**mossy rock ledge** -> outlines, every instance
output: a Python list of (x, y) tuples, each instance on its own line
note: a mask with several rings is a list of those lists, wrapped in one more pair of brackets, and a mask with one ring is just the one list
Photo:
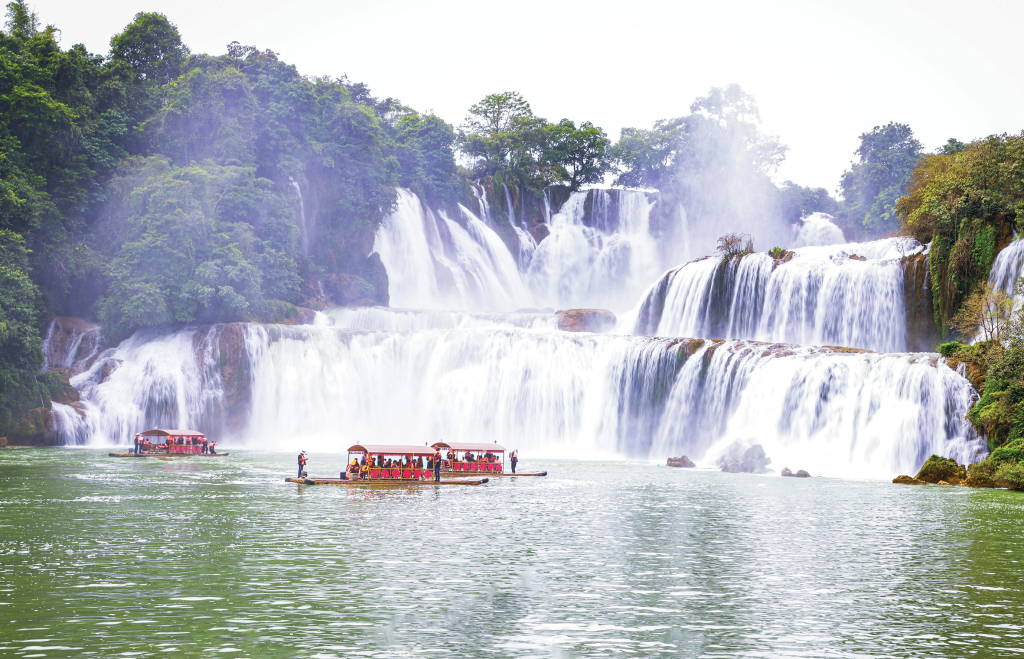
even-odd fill
[(1011, 490), (1024, 491), (1024, 459), (1020, 459), (1024, 452), (1024, 440), (1018, 440), (997, 449), (984, 461), (968, 466), (958, 465), (955, 460), (934, 455), (930, 456), (915, 477), (901, 475), (894, 479), (892, 483), (914, 485), (932, 484), (941, 485), (957, 485), (982, 488), (999, 488)]

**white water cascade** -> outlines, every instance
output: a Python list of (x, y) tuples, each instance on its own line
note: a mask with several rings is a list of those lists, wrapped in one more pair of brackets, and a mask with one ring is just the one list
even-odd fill
[[(224, 326), (128, 340), (75, 379), (88, 405), (89, 432), (92, 442), (122, 441), (140, 428), (163, 425), (221, 430), (252, 447), (338, 452), (353, 443), (419, 443), (439, 440), (493, 441), (540, 456), (627, 456), (652, 460), (683, 452), (708, 467), (729, 447), (761, 443), (777, 466), (812, 469), (816, 474), (881, 475), (912, 471), (933, 451), (963, 461), (978, 457), (984, 445), (963, 418), (974, 396), (969, 384), (936, 356), (847, 354), (827, 350), (743, 342), (700, 342), (564, 332), (512, 326), (524, 319), (512, 319), (507, 325), (394, 331), (349, 330), (326, 326)], [(218, 345), (221, 332), (238, 332), (245, 356), (232, 362)], [(234, 432), (225, 426), (232, 409), (246, 410)], [(252, 398), (241, 408), (230, 392), (246, 390)]]
[(1008, 295), (1013, 296), (1015, 291), (1016, 284), (1024, 270), (1024, 240), (1017, 238), (997, 254), (990, 271), (989, 281)]
[(531, 306), (532, 299), (520, 276), (517, 264), (497, 234), (465, 207), (458, 207), (463, 214), (462, 223), (424, 207), (416, 196), (408, 190), (399, 189), (397, 210), (385, 220), (376, 237), (374, 251), (379, 253), (388, 273), (390, 298), (393, 306), (445, 309), (510, 310)]
[(620, 313), (634, 306), (638, 297), (663, 268), (657, 243), (651, 233), (650, 215), (653, 204), (643, 192), (619, 191), (618, 213), (613, 217), (608, 211), (611, 201), (608, 191), (594, 190), (591, 227), (584, 224), (587, 192), (575, 192), (549, 222), (550, 235), (538, 244), (526, 275), (537, 305), (558, 308), (600, 307)]
[(721, 257), (710, 257), (689, 263), (665, 274), (648, 292), (639, 308), (634, 333), (643, 335), (749, 339), (815, 345), (835, 345), (884, 352), (901, 352), (907, 349), (905, 294), (900, 256), (919, 253), (923, 248), (919, 243), (894, 245), (892, 239), (869, 243), (797, 249), (789, 262), (780, 262), (761, 252), (724, 262)]
[(800, 224), (794, 225), (794, 246), (799, 247), (840, 245), (846, 242), (841, 229), (833, 223), (833, 217), (824, 213), (812, 213), (802, 220)]

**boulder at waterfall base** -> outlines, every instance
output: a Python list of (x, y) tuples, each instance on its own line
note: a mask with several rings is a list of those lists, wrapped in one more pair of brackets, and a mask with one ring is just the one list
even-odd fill
[(667, 466), (671, 467), (688, 468), (695, 468), (696, 464), (685, 455), (680, 457), (671, 457), (667, 459)]
[(919, 485), (923, 485), (927, 483), (907, 475), (900, 475), (893, 479), (894, 484)]
[(936, 484), (940, 481), (945, 481), (951, 484), (959, 484), (961, 480), (966, 479), (967, 474), (965, 467), (958, 465), (956, 461), (948, 458), (943, 458), (936, 455), (932, 455), (926, 461), (914, 479), (916, 480), (932, 484)]
[(558, 320), (558, 328), (563, 331), (580, 332), (605, 332), (613, 328), (618, 320), (615, 314), (607, 310), (599, 309), (572, 309), (556, 311), (556, 316)]
[(791, 471), (787, 466), (781, 472), (781, 476), (786, 477), (809, 478), (810, 474), (804, 470), (799, 470), (795, 473)]
[(735, 473), (755, 473), (760, 474), (771, 473), (766, 467), (771, 463), (771, 459), (767, 457), (761, 444), (757, 444), (745, 450), (740, 457), (731, 459), (727, 458), (722, 460), (720, 464), (722, 472)]

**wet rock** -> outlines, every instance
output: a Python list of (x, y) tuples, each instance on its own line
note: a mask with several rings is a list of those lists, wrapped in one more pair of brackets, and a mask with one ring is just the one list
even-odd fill
[(771, 463), (771, 459), (767, 457), (761, 445), (757, 444), (745, 450), (741, 457), (731, 459), (727, 458), (722, 460), (720, 464), (722, 472), (735, 473), (770, 473), (770, 470), (766, 469), (767, 465)]
[(67, 368), (70, 376), (77, 375), (90, 367), (96, 356), (106, 346), (98, 324), (79, 318), (63, 316), (55, 316), (45, 332), (43, 344), (44, 362), (43, 371)]
[(667, 466), (671, 467), (690, 468), (695, 468), (696, 464), (685, 455), (680, 457), (671, 457), (667, 459)]
[(957, 464), (955, 460), (939, 457), (941, 456), (933, 455), (928, 458), (915, 478), (926, 483), (936, 484), (943, 480), (949, 484), (958, 484), (967, 477), (966, 468)]
[(113, 372), (117, 370), (122, 364), (124, 360), (112, 358), (109, 358), (105, 360), (101, 369), (101, 383), (108, 380)]
[(783, 477), (792, 477), (795, 475), (794, 474), (788, 467), (784, 467), (782, 470), (780, 475)]
[(807, 471), (803, 470), (798, 470), (798, 471), (795, 475), (796, 477), (801, 478), (808, 478), (811, 476), (810, 475)]
[(558, 320), (558, 328), (563, 331), (580, 332), (605, 332), (615, 327), (618, 318), (612, 312), (601, 309), (571, 309), (555, 312)]
[(358, 275), (333, 273), (324, 277), (322, 284), (327, 300), (331, 303), (342, 306), (373, 306), (377, 292), (374, 286)]
[(786, 467), (781, 472), (781, 476), (786, 477), (790, 477), (807, 478), (811, 476), (807, 471), (803, 470), (799, 470), (795, 473)]
[(251, 364), (245, 338), (245, 323), (232, 323), (222, 326), (217, 338), (216, 348), (219, 354), (220, 372), (223, 390), (224, 420), (227, 428), (235, 431), (243, 429), (247, 423), (251, 409)]
[(848, 256), (850, 260), (861, 261), (863, 261), (862, 262), (867, 260), (867, 258), (863, 256), (853, 255), (852, 254)]
[(941, 481), (938, 481), (937, 485), (942, 486), (951, 486), (952, 484), (944, 480), (939, 480)]
[(547, 225), (538, 223), (530, 227), (529, 232), (534, 239), (538, 244), (551, 234)]
[(365, 279), (374, 289), (374, 294), (372, 297), (372, 304), (387, 307), (390, 301), (389, 296), (389, 278), (385, 267), (378, 252), (373, 252), (368, 257), (365, 265), (363, 274)]
[(893, 479), (893, 484), (918, 485), (922, 485), (926, 484), (925, 482), (909, 476), (907, 475), (900, 475)]

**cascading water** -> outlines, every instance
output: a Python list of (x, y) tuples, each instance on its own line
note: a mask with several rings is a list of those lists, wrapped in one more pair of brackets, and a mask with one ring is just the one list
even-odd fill
[(841, 229), (832, 222), (834, 218), (830, 215), (823, 213), (812, 213), (802, 220), (800, 224), (794, 225), (794, 244), (797, 247), (843, 245), (846, 241)]
[(304, 200), (299, 183), (293, 179), (289, 178), (292, 187), (295, 192), (299, 206), (299, 213), (301, 236), (301, 242), (304, 256), (308, 256), (309, 247), (307, 223), (304, 208)]
[[(549, 220), (550, 235), (517, 263), (496, 233), (483, 189), (479, 188), (480, 216), (459, 205), (457, 218), (426, 208), (412, 192), (399, 189), (397, 210), (383, 223), (374, 246), (388, 270), (392, 303), (407, 309), (351, 308), (319, 312), (311, 326), (236, 324), (182, 330), (171, 334), (139, 333), (111, 350), (76, 348), (61, 352), (52, 346), (74, 344), (74, 333), (47, 333), (48, 367), (74, 360), (72, 383), (81, 391), (82, 403), (54, 406), (55, 435), (67, 443), (125, 443), (135, 431), (155, 426), (198, 427), (214, 437), (266, 448), (338, 451), (353, 443), (414, 443), (438, 440), (495, 441), (536, 455), (588, 457), (615, 455), (658, 460), (683, 452), (706, 467), (752, 444), (762, 444), (776, 467), (806, 468), (818, 474), (879, 476), (914, 471), (931, 452), (971, 463), (983, 454), (986, 445), (964, 418), (977, 393), (935, 354), (875, 354), (738, 340), (724, 342), (562, 332), (555, 314), (510, 310), (536, 306), (628, 309), (685, 244), (659, 245), (651, 223), (652, 196), (630, 191), (576, 192)], [(726, 263), (711, 257), (674, 269), (657, 282), (634, 311), (637, 333), (830, 344), (900, 352), (906, 345), (901, 258), (922, 252), (919, 244), (894, 240), (854, 245), (802, 247), (788, 261), (757, 253)], [(680, 206), (674, 237), (687, 236), (686, 216)], [(676, 221), (675, 213), (661, 213), (658, 228)], [(510, 214), (512, 228), (528, 236)]]
[(1014, 296), (1016, 284), (1024, 270), (1024, 241), (1018, 238), (999, 252), (990, 270), (989, 281), (1008, 295)]
[(836, 345), (885, 352), (902, 352), (908, 348), (903, 273), (898, 253), (917, 254), (924, 248), (919, 244), (893, 246), (890, 240), (828, 248), (816, 247), (798, 249), (786, 263), (759, 252), (726, 261), (719, 257), (703, 258), (666, 273), (648, 292), (638, 310), (634, 333), (643, 335), (749, 339), (816, 345)]
[[(137, 336), (109, 352), (76, 382), (86, 399), (92, 441), (122, 441), (140, 428), (162, 425), (210, 428), (225, 427), (232, 408), (246, 410), (234, 432), (240, 440), (259, 447), (335, 451), (355, 443), (418, 443), (438, 440), (493, 441), (538, 455), (589, 457), (616, 454), (648, 459), (683, 452), (709, 467), (730, 447), (761, 443), (777, 465), (787, 461), (822, 474), (885, 474), (912, 470), (932, 451), (965, 461), (978, 456), (985, 446), (963, 419), (974, 391), (936, 355), (878, 355), (746, 342), (708, 342), (562, 332), (513, 326), (515, 318), (505, 325), (449, 329), (365, 331), (323, 326), (222, 326), (148, 338)], [(226, 357), (224, 333), (238, 334), (239, 354)], [(250, 391), (252, 400), (241, 406), (229, 392)]]
[(520, 276), (516, 262), (498, 236), (468, 209), (459, 205), (463, 224), (450, 219), (442, 212), (437, 213), (424, 207), (416, 196), (408, 190), (399, 189), (397, 209), (383, 223), (375, 239), (374, 250), (379, 253), (389, 275), (389, 292), (392, 305), (399, 307), (421, 307), (447, 309), (508, 310), (531, 306), (532, 299)]
[[(653, 204), (643, 192), (619, 191), (618, 214), (611, 218), (607, 210), (610, 204), (608, 191), (575, 192), (549, 222), (550, 235), (539, 243), (531, 261), (527, 277), (537, 305), (559, 308), (598, 307), (618, 312), (631, 308), (641, 293), (662, 268), (657, 244), (650, 231), (650, 214)], [(594, 198), (593, 227), (584, 223), (587, 199), (591, 193)]]

